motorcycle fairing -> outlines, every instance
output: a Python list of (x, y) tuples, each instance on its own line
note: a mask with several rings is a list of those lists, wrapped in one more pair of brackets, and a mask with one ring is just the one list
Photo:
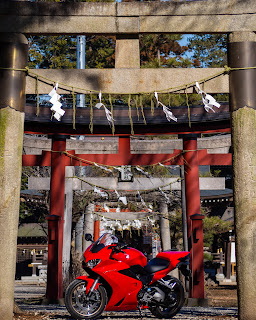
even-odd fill
[(167, 267), (156, 272), (155, 271), (152, 281), (149, 283), (151, 284), (162, 278), (168, 274), (171, 270), (175, 269), (179, 262), (181, 261), (178, 259), (188, 256), (190, 253), (186, 251), (180, 251), (176, 252), (170, 251), (165, 251), (158, 253), (156, 257), (158, 259), (165, 260), (170, 263), (169, 264), (168, 267), (166, 262), (166, 265)]
[[(88, 294), (95, 280), (96, 279), (93, 279), (87, 276), (80, 276), (75, 279), (78, 279), (83, 280), (87, 283), (86, 288), (86, 294)], [(97, 291), (98, 286), (99, 288), (99, 284), (98, 282), (95, 288)]]
[(105, 310), (107, 311), (118, 310), (132, 310), (136, 309), (137, 303), (137, 295), (139, 291), (142, 287), (142, 283), (140, 280), (130, 276), (123, 273), (124, 270), (130, 269), (130, 266), (125, 263), (121, 261), (111, 260), (102, 261), (102, 263), (94, 268), (93, 271), (98, 274), (111, 286), (112, 290), (112, 294), (109, 300)]

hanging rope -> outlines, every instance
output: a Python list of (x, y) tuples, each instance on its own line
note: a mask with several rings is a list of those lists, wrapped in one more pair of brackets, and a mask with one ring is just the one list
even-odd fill
[(76, 117), (76, 100), (74, 90), (74, 88), (72, 88), (72, 92), (73, 108), (73, 129), (76, 129), (75, 125)]
[(190, 113), (190, 109), (188, 97), (187, 88), (187, 86), (185, 90), (186, 96), (186, 102), (188, 109), (188, 114), (189, 126), (191, 129), (191, 124)]
[(141, 94), (140, 97), (140, 103), (141, 111), (143, 118), (144, 124), (146, 125), (147, 124), (146, 121), (143, 108), (143, 99), (141, 98), (143, 98)]
[[(111, 108), (112, 120), (114, 117), (113, 110), (113, 106), (112, 101), (111, 94), (109, 94), (109, 100)], [(115, 134), (115, 130), (114, 121), (112, 123), (112, 134), (114, 135)]]
[(38, 84), (39, 86), (38, 80), (39, 82), (38, 77), (37, 75), (36, 80), (36, 88), (37, 102), (37, 113), (36, 114), (38, 118), (40, 110), (39, 107), (39, 91)]
[(131, 135), (134, 135), (133, 123), (132, 119), (131, 110), (131, 95), (129, 94), (128, 100), (129, 114), (131, 129)]
[(138, 102), (138, 95), (136, 95), (135, 100), (135, 104), (137, 112), (137, 118), (139, 122), (139, 115)]
[(91, 133), (93, 134), (93, 100), (92, 93), (90, 93), (90, 121), (89, 128)]

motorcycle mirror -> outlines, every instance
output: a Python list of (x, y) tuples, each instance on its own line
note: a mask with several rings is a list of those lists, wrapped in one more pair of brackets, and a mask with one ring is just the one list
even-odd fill
[(86, 241), (90, 241), (93, 242), (93, 239), (91, 234), (90, 233), (86, 233), (85, 235), (85, 239)]

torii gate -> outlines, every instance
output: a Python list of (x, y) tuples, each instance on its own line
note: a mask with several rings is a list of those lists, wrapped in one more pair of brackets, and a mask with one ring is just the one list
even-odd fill
[(130, 136), (119, 136), (119, 150), (117, 154), (76, 154), (74, 150), (66, 151), (66, 136), (56, 135), (52, 135), (52, 151), (43, 151), (42, 155), (22, 155), (23, 166), (51, 166), (50, 206), (51, 210), (48, 220), (48, 267), (47, 290), (47, 298), (51, 301), (59, 300), (63, 297), (62, 284), (62, 254), (63, 232), (65, 197), (65, 166), (86, 166), (93, 162), (109, 166), (134, 165), (145, 166), (163, 162), (167, 165), (175, 164), (184, 165), (185, 169), (186, 201), (188, 215), (187, 220), (189, 250), (191, 254), (192, 285), (190, 289), (190, 297), (196, 300), (196, 304), (205, 298), (204, 291), (203, 245), (203, 237), (202, 218), (200, 211), (199, 165), (231, 165), (231, 154), (208, 154), (206, 150), (198, 150), (197, 145), (197, 134), (184, 135), (183, 142), (183, 150), (176, 150), (171, 154), (132, 154), (130, 150)]
[[(229, 79), (232, 126), (235, 212), (236, 218), (236, 234), (238, 275), (239, 311), (240, 319), (254, 320), (256, 312), (255, 296), (256, 292), (254, 253), (255, 225), (256, 172), (255, 161), (256, 128), (255, 124), (256, 94), (254, 86), (256, 75), (255, 67), (256, 55), (256, 21), (255, 17), (256, 3), (252, 0), (244, 2), (237, 0), (202, 1), (146, 3), (34, 3), (8, 1), (0, 3), (1, 20), (0, 27), (0, 42), (1, 46), (0, 63), (0, 138), (0, 184), (2, 193), (0, 199), (1, 214), (0, 218), (1, 252), (0, 271), (0, 292), (6, 293), (0, 297), (0, 312), (2, 317), (8, 320), (12, 318), (13, 295), (19, 198), (23, 128), (23, 114), (25, 98), (25, 72), (27, 48), (27, 40), (23, 34), (116, 34), (116, 68), (107, 70), (38, 70), (38, 74), (47, 76), (74, 87), (79, 77), (81, 87), (108, 92), (128, 93), (161, 90), (166, 88), (166, 84), (179, 85), (182, 81), (190, 82), (214, 74), (217, 70), (189, 69), (139, 69), (139, 34), (150, 33), (229, 33), (229, 67), (237, 69), (231, 69)], [(56, 136), (53, 140), (53, 153), (51, 159), (53, 166), (53, 182), (55, 173), (62, 171), (66, 160), (64, 154), (58, 154), (65, 149), (65, 139)], [(186, 160), (190, 163), (191, 175), (196, 177), (198, 170), (196, 143), (196, 137), (187, 136), (184, 143)], [(208, 92), (228, 92), (228, 74), (206, 84), (205, 89)], [(27, 82), (26, 93), (35, 93), (35, 80)], [(38, 93), (49, 93), (49, 88), (40, 83)], [(186, 193), (195, 194), (195, 203), (198, 198), (196, 189), (191, 190), (187, 189)], [(186, 134), (194, 132), (193, 126), (181, 132)], [(59, 127), (48, 131), (61, 131)], [(191, 182), (197, 186), (196, 178)], [(128, 134), (124, 127), (123, 134)], [(51, 210), (55, 210), (54, 203)], [(173, 130), (178, 127), (171, 126)]]

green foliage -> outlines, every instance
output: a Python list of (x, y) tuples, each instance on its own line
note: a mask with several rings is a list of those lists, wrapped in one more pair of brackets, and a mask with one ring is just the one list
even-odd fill
[[(215, 236), (220, 235), (230, 230), (232, 227), (230, 222), (226, 222), (220, 219), (219, 217), (215, 216), (210, 217), (206, 215), (203, 221), (204, 246), (207, 247), (211, 248), (215, 239)], [(176, 212), (169, 217), (170, 222), (170, 226), (171, 236), (172, 247), (177, 247), (182, 241), (182, 215), (181, 210), (176, 210)]]
[(193, 35), (189, 40), (188, 48), (193, 52), (193, 57), (195, 65), (202, 67), (222, 67), (227, 64), (227, 36), (223, 34), (206, 34), (202, 35)]
[(204, 252), (203, 257), (204, 255), (204, 260), (211, 261), (213, 260), (213, 258), (212, 254), (208, 252)]
[(218, 217), (217, 216), (207, 217), (207, 215), (203, 221), (204, 239), (204, 246), (211, 247), (213, 243), (214, 239), (214, 238), (216, 235), (224, 233), (230, 230), (231, 228), (231, 224), (230, 222), (226, 222), (222, 220)]
[(172, 248), (178, 248), (179, 246), (182, 242), (183, 233), (182, 230), (182, 214), (181, 210), (176, 210), (176, 212), (169, 216), (169, 223), (171, 235), (171, 244)]
[(76, 39), (69, 36), (34, 36), (29, 38), (29, 68), (46, 68), (55, 69), (76, 68), (76, 51), (71, 49), (76, 45)]
[(149, 34), (140, 36), (140, 51), (141, 67), (144, 68), (174, 67), (185, 67), (193, 65), (189, 59), (183, 57), (183, 55), (188, 49), (188, 47), (180, 45), (178, 41), (182, 39), (182, 35), (174, 34), (165, 35), (163, 34)]
[(108, 36), (87, 36), (86, 39), (86, 68), (114, 68), (115, 58), (115, 37)]

